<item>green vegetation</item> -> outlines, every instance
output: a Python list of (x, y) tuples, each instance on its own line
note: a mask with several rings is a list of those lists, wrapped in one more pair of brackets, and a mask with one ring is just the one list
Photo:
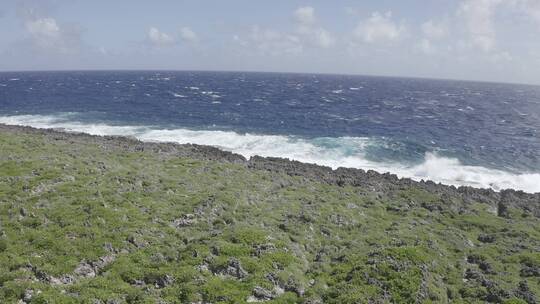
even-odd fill
[(277, 303), (537, 303), (540, 292), (540, 219), (521, 210), (510, 208), (506, 217), (499, 217), (491, 205), (475, 201), (456, 208), (458, 198), (449, 198), (412, 186), (383, 193), (374, 192), (370, 188), (330, 185), (303, 177), (252, 169), (240, 164), (183, 157), (170, 153), (151, 151), (136, 151), (98, 139), (87, 141), (77, 135), (55, 137), (38, 133), (0, 131), (0, 303), (240, 303), (260, 301)]

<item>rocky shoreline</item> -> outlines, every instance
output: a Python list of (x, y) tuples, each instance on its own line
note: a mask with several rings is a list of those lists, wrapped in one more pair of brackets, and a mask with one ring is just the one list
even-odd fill
[[(385, 173), (379, 173), (373, 170), (365, 171), (361, 169), (343, 168), (333, 169), (328, 167), (280, 158), (255, 156), (248, 159), (238, 154), (222, 150), (216, 147), (192, 144), (184, 144), (157, 142), (144, 142), (132, 137), (114, 136), (100, 136), (70, 132), (60, 129), (39, 129), (31, 127), (17, 126), (0, 124), (0, 132), (31, 134), (41, 135), (50, 140), (66, 140), (75, 143), (86, 143), (99, 145), (102, 149), (120, 149), (131, 152), (146, 151), (180, 157), (238, 164), (242, 165), (251, 170), (261, 170), (301, 177), (314, 181), (325, 183), (331, 185), (361, 187), (369, 189), (382, 197), (391, 195), (391, 193), (413, 186), (437, 195), (443, 198), (453, 198), (452, 202), (455, 208), (473, 202), (485, 203), (495, 208), (500, 216), (507, 216), (506, 209), (511, 208), (517, 208), (536, 217), (540, 217), (540, 193), (533, 194), (509, 189), (497, 192), (491, 189), (481, 189), (467, 186), (455, 187), (429, 181), (417, 181), (407, 178), (398, 178), (395, 174)], [(457, 196), (460, 200), (456, 201)]]

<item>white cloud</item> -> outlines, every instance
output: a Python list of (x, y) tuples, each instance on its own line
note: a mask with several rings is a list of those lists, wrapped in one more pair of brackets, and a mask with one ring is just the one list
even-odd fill
[(238, 45), (245, 49), (261, 55), (269, 56), (297, 56), (301, 54), (308, 48), (316, 49), (325, 48), (329, 48), (335, 45), (336, 40), (330, 32), (319, 25), (317, 19), (314, 7), (300, 7), (293, 12), (295, 22), (294, 28), (289, 31), (279, 31), (270, 28), (266, 29), (256, 26), (252, 26), (250, 34), (241, 35), (239, 34), (233, 35), (232, 40)]
[(50, 38), (54, 39), (60, 37), (61, 34), (60, 29), (55, 19), (51, 18), (42, 18), (31, 21), (27, 21), (25, 25), (28, 32), (33, 36), (39, 38)]
[(242, 38), (240, 35), (236, 34), (234, 35), (233, 36), (233, 41), (243, 47), (247, 47), (249, 46), (249, 42)]
[[(509, 52), (501, 49), (498, 45), (496, 23), (501, 20), (497, 15), (497, 12), (503, 12), (506, 14), (499, 17), (510, 16), (517, 19), (510, 20), (514, 23), (521, 17), (525, 16), (540, 23), (540, 0), (465, 0), (459, 5), (458, 16), (464, 18), (469, 38), (469, 44), (461, 47), (462, 50), (466, 50), (472, 46), (477, 48), (486, 53), (484, 58), (493, 63), (505, 63), (514, 62), (514, 56)], [(507, 42), (505, 46), (510, 46)]]
[(434, 54), (436, 51), (435, 47), (434, 47), (429, 39), (423, 38), (425, 39), (421, 39), (417, 46), (418, 49), (423, 53), (429, 55)]
[(416, 49), (423, 53), (427, 55), (431, 55), (436, 54), (439, 48), (434, 45), (432, 41), (437, 41), (442, 39), (448, 35), (448, 26), (444, 23), (436, 23), (432, 20), (429, 20), (421, 25), (422, 36), (423, 36), (416, 46)]
[(36, 48), (63, 53), (68, 53), (76, 51), (80, 48), (81, 44), (80, 30), (68, 27), (61, 27), (54, 18), (46, 17), (42, 18), (27, 19), (24, 24), (27, 32), (30, 36), (31, 41)]
[(319, 27), (303, 26), (299, 26), (296, 31), (296, 32), (302, 39), (305, 43), (318, 47), (323, 48), (327, 48), (331, 47), (335, 44), (335, 40), (332, 34), (323, 28)]
[(515, 2), (511, 4), (514, 4), (519, 9), (523, 11), (525, 14), (538, 22), (540, 22), (540, 1), (536, 0), (512, 0)]
[(496, 45), (496, 33), (493, 21), (497, 6), (502, 3), (501, 0), (466, 0), (460, 4), (458, 14), (464, 18), (470, 39), (472, 45), (480, 49), (485, 52), (489, 52), (493, 51)]
[(448, 34), (448, 30), (446, 25), (442, 23), (436, 24), (434, 21), (430, 20), (421, 25), (421, 28), (424, 36), (430, 39), (439, 39), (443, 38)]
[(540, 22), (540, 1), (534, 0), (528, 0), (530, 1), (526, 1), (526, 5), (527, 11), (531, 17), (533, 17), (536, 21)]
[(258, 26), (253, 26), (247, 39), (243, 39), (239, 35), (235, 35), (232, 39), (240, 45), (247, 48), (252, 48), (260, 54), (273, 56), (288, 55), (300, 55), (303, 51), (303, 46), (298, 36), (287, 34), (271, 29), (263, 29)]
[(162, 32), (156, 28), (155, 27), (151, 27), (148, 31), (147, 35), (147, 39), (150, 44), (154, 46), (160, 47), (169, 46), (173, 45), (175, 43), (175, 39), (173, 37), (166, 33)]
[(315, 43), (319, 46), (323, 48), (328, 48), (334, 45), (335, 41), (335, 40), (329, 32), (324, 29), (320, 28), (321, 29), (318, 29), (313, 32), (315, 40)]
[(335, 44), (335, 40), (333, 36), (330, 32), (323, 28), (317, 25), (315, 12), (314, 8), (310, 7), (300, 7), (295, 12), (295, 16), (298, 24), (297, 25), (296, 33), (301, 37), (304, 42), (313, 46), (324, 48), (329, 48)]
[(177, 45), (181, 41), (189, 43), (194, 43), (198, 41), (198, 35), (189, 27), (182, 27), (177, 34), (172, 35), (161, 31), (155, 27), (151, 27), (147, 33), (146, 42), (152, 46), (161, 48), (164, 47), (171, 47)]
[(98, 52), (102, 55), (106, 56), (110, 54), (109, 53), (105, 47), (103, 46), (102, 46), (98, 48)]
[(514, 60), (511, 54), (507, 52), (497, 52), (499, 53), (494, 53), (489, 55), (488, 60), (492, 61), (491, 62), (499, 64), (500, 63), (506, 63), (511, 62)]
[(360, 22), (354, 31), (354, 35), (367, 43), (391, 43), (400, 40), (403, 36), (405, 32), (405, 26), (396, 24), (392, 19), (392, 13), (388, 12), (384, 14), (378, 12), (374, 12), (369, 19)]
[(198, 40), (198, 36), (197, 35), (191, 28), (187, 27), (184, 27), (180, 29), (180, 34), (179, 34), (181, 39), (188, 42), (195, 42)]
[(306, 6), (308, 7), (301, 7), (296, 10), (294, 14), (295, 17), (298, 22), (304, 25), (311, 25), (315, 23), (316, 21), (315, 13), (315, 9), (312, 7)]

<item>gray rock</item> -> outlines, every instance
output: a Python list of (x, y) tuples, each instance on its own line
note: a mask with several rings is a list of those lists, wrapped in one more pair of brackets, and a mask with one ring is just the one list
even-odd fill
[(497, 208), (497, 214), (499, 217), (508, 218), (510, 217), (507, 205), (501, 201), (501, 202), (498, 203)]
[(540, 267), (536, 265), (523, 265), (522, 269), (520, 271), (520, 276), (525, 277), (540, 277)]
[(190, 226), (196, 223), (195, 215), (193, 214), (186, 214), (179, 218), (174, 220), (172, 224), (174, 227), (179, 228)]
[(72, 284), (76, 282), (76, 278), (74, 276), (70, 275), (64, 275), (58, 279), (60, 285), (61, 284), (67, 285)]
[(143, 248), (147, 246), (148, 244), (147, 242), (143, 241), (142, 241), (136, 237), (132, 235), (130, 235), (129, 237), (128, 235), (127, 241), (138, 248)]
[(494, 235), (482, 234), (478, 236), (478, 241), (482, 242), (483, 243), (491, 243), (495, 242), (496, 238)]
[(479, 272), (475, 270), (469, 268), (467, 269), (466, 269), (464, 278), (468, 280), (476, 280), (478, 281), (483, 280), (483, 275)]
[(93, 266), (85, 262), (82, 262), (75, 268), (74, 273), (78, 276), (80, 276), (84, 278), (92, 278), (96, 276), (96, 273)]
[(303, 286), (297, 282), (292, 279), (289, 279), (287, 283), (283, 286), (285, 291), (288, 291), (296, 293), (299, 297), (303, 297), (305, 293), (305, 290)]
[(274, 298), (274, 296), (272, 292), (266, 289), (259, 286), (257, 286), (253, 289), (252, 293), (255, 298), (260, 301), (266, 301), (270, 300)]
[(91, 265), (95, 270), (96, 273), (98, 273), (108, 265), (113, 262), (116, 258), (114, 255), (107, 255), (101, 257), (96, 261), (92, 262)]
[[(101, 257), (96, 261), (90, 262), (83, 261), (75, 268), (74, 273), (76, 276), (84, 278), (92, 278), (97, 276), (102, 270), (106, 266), (114, 261), (116, 257), (113, 255), (109, 255)], [(62, 284), (70, 284), (77, 280), (71, 276), (67, 275), (60, 279)]]
[(535, 295), (529, 288), (527, 281), (520, 281), (518, 287), (514, 293), (516, 297), (522, 299), (529, 304), (537, 304), (538, 302)]
[(255, 246), (255, 252), (254, 252), (256, 256), (259, 256), (265, 253), (274, 251), (276, 250), (276, 246), (275, 245), (271, 243), (266, 243), (268, 244), (260, 244)]
[(167, 274), (163, 275), (151, 274), (153, 275), (146, 275), (143, 280), (145, 285), (146, 284), (153, 285), (155, 288), (160, 289), (169, 286), (174, 283), (174, 278), (171, 276)]
[(103, 247), (106, 250), (111, 253), (115, 253), (116, 252), (114, 248), (111, 243), (105, 243)]
[(32, 298), (36, 295), (42, 292), (38, 291), (35, 291), (31, 289), (26, 289), (23, 296), (23, 301), (27, 302), (31, 302)]
[(484, 257), (480, 256), (481, 255), (472, 254), (467, 257), (467, 262), (472, 264), (476, 264), (483, 272), (484, 273), (489, 274), (493, 274), (495, 273), (491, 265), (486, 261)]
[(215, 269), (214, 273), (217, 274), (229, 276), (233, 277), (237, 279), (242, 279), (248, 276), (248, 272), (244, 270), (239, 260), (235, 258), (230, 258), (227, 265), (224, 266), (217, 269)]

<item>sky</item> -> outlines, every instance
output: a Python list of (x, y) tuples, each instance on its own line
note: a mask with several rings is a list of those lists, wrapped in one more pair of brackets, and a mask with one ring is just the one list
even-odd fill
[(303, 1), (289, 0), (258, 1), (253, 0), (49, 0), (0, 0), (0, 71), (27, 70), (122, 70), (220, 70), (350, 74), (442, 78), (540, 84), (540, 0), (307, 0)]

